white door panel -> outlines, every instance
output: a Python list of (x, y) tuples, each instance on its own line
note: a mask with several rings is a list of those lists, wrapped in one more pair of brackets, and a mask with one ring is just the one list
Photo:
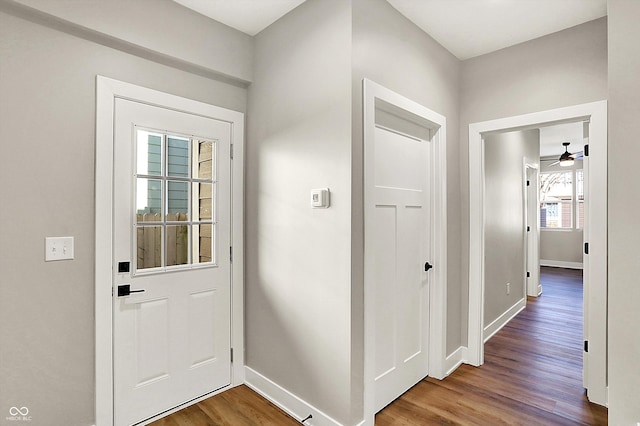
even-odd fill
[(375, 132), (375, 236), (373, 247), (376, 261), (375, 286), (375, 410), (379, 410), (398, 397), (428, 374), (428, 330), (429, 326), (428, 297), (428, 273), (424, 269), (424, 265), (430, 258), (430, 184), (429, 179), (430, 143), (378, 127)]
[[(125, 100), (117, 99), (115, 112), (114, 201), (114, 324), (114, 412), (116, 425), (135, 424), (181, 404), (230, 384), (231, 365), (230, 352), (230, 294), (231, 274), (229, 252), (231, 234), (230, 195), (230, 123)], [(118, 297), (118, 287), (129, 284), (132, 291), (130, 295)], [(130, 272), (117, 272), (121, 262), (129, 262)]]

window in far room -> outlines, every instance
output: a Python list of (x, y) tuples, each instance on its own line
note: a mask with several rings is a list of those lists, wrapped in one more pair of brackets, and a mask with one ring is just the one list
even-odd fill
[(541, 229), (581, 229), (584, 224), (584, 210), (583, 169), (574, 170), (540, 173), (540, 225)]

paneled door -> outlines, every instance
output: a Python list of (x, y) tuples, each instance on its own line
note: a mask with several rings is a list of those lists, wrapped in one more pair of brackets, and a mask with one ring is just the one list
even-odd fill
[(375, 230), (372, 248), (375, 254), (375, 410), (379, 411), (426, 376), (428, 372), (429, 290), (428, 285), (430, 264), (431, 194), (430, 171), (431, 142), (378, 126), (375, 130), (375, 190), (374, 194), (375, 210)]
[(231, 382), (230, 325), (231, 277), (230, 253), (231, 239), (230, 167), (231, 159), (231, 126), (228, 122), (122, 99), (116, 99), (114, 133), (114, 246), (113, 313), (114, 417), (116, 426), (136, 424), (226, 386)]

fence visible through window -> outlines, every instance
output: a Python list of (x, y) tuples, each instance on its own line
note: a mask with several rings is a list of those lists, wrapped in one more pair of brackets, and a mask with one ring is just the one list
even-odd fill
[(216, 265), (215, 236), (216, 146), (217, 142), (136, 128), (136, 155), (134, 231), (136, 271), (155, 271), (195, 265)]

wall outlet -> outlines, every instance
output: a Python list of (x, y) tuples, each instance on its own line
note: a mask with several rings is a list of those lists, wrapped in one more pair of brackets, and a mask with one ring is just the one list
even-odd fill
[(510, 285), (511, 285), (510, 283), (506, 283), (506, 294), (509, 295), (510, 295)]

